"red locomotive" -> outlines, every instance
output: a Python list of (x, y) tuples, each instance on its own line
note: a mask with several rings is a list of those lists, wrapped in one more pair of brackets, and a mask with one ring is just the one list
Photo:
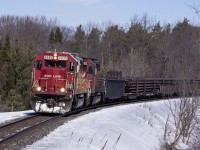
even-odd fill
[(102, 100), (105, 94), (103, 88), (104, 81), (98, 78), (98, 72), (100, 69), (100, 65), (96, 59), (92, 59), (81, 57), (77, 54), (70, 53), (64, 52), (53, 52), (45, 52), (39, 55), (34, 61), (34, 62), (32, 93), (31, 107), (37, 112), (60, 113), (64, 113), (70, 111), (70, 110), (98, 103)]

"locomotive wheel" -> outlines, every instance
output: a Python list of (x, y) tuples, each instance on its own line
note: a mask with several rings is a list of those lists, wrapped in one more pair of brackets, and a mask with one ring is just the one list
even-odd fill
[(100, 103), (102, 100), (102, 94), (100, 93), (94, 93), (96, 94), (92, 95), (92, 100), (91, 101), (92, 105)]
[(87, 107), (91, 105), (91, 96), (87, 97), (89, 96), (86, 94), (84, 94), (84, 106)]
[(31, 108), (35, 111), (36, 111), (35, 107), (36, 105), (36, 101), (31, 100)]
[(105, 102), (105, 93), (103, 91), (101, 94), (101, 104), (104, 104)]
[(74, 99), (72, 109), (82, 108), (84, 105), (84, 95), (82, 94), (80, 95), (74, 95)]
[(72, 109), (72, 105), (73, 99), (72, 97), (71, 99), (67, 100), (64, 101), (64, 104), (63, 109), (67, 112), (68, 112)]

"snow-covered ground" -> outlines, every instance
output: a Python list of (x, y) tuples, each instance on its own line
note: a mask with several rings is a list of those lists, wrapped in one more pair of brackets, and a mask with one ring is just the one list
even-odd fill
[[(67, 149), (72, 150), (76, 149), (87, 150), (98, 150), (102, 149), (109, 150), (113, 149), (120, 150), (153, 150), (159, 147), (159, 142), (164, 133), (164, 127), (167, 117), (169, 113), (169, 109), (166, 105), (167, 101), (160, 101), (158, 102), (152, 102), (137, 104), (129, 104), (120, 106), (116, 106), (111, 108), (106, 108), (99, 111), (90, 113), (77, 118), (66, 123), (58, 128), (52, 132), (47, 136), (31, 145), (30, 145), (25, 148), (26, 150), (47, 149)], [(29, 111), (6, 113), (0, 113), (0, 122), (29, 114), (34, 111)]]
[(29, 115), (34, 114), (34, 111), (33, 110), (29, 110), (27, 111), (13, 112), (1, 112), (0, 115), (0, 123), (2, 123), (9, 120), (14, 119), (21, 117), (23, 117)]

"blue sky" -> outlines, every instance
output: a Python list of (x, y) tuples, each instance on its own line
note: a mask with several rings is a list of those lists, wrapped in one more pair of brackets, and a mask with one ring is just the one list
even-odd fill
[(121, 24), (130, 23), (130, 18), (137, 14), (138, 16), (142, 16), (143, 14), (147, 14), (150, 18), (155, 19), (159, 21), (167, 23), (175, 23), (181, 20), (185, 17), (189, 19), (191, 23), (195, 24), (199, 24), (200, 20), (200, 16), (196, 15), (193, 9), (192, 9), (185, 4), (198, 7), (200, 8), (200, 0), (138, 0), (0, 0), (0, 16), (4, 15), (29, 16), (45, 16), (48, 18), (57, 19), (61, 25), (65, 25), (69, 26), (71, 25), (75, 26), (81, 24), (85, 24), (90, 21), (91, 22), (100, 23), (105, 22), (109, 20), (115, 23)]

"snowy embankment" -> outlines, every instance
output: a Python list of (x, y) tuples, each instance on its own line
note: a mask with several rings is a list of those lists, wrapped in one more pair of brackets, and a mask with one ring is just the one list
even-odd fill
[(34, 111), (33, 110), (29, 110), (27, 111), (13, 112), (1, 112), (0, 115), (0, 123), (3, 123), (12, 119), (16, 119), (22, 117), (24, 117), (28, 115), (34, 114)]
[[(159, 148), (159, 140), (163, 137), (164, 131), (164, 126), (168, 115), (170, 110), (166, 105), (167, 101), (162, 101), (158, 102), (152, 102), (137, 104), (133, 104), (117, 106), (110, 108), (106, 108), (99, 111), (90, 113), (77, 118), (71, 121), (67, 122), (52, 132), (47, 136), (32, 145), (27, 146), (25, 149), (29, 150), (42, 149), (81, 149), (85, 150), (86, 149), (104, 149), (111, 150), (109, 149), (126, 150), (149, 150)], [(3, 114), (10, 114), (7, 116), (11, 117), (10, 113), (0, 113)], [(16, 116), (19, 114), (11, 114)], [(21, 114), (25, 114), (22, 111)]]

